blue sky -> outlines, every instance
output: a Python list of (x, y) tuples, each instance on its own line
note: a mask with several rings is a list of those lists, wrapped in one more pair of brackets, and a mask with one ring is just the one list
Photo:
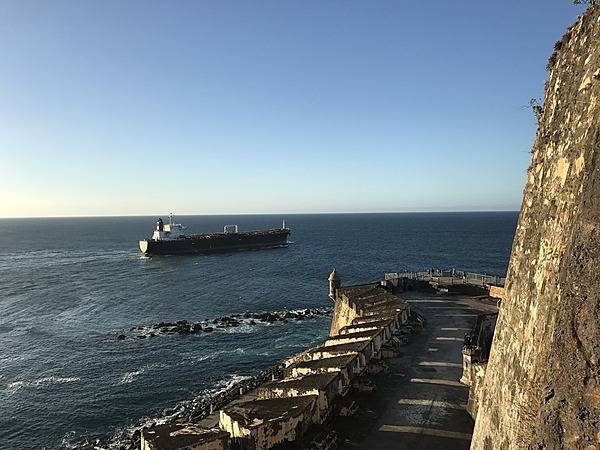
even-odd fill
[(496, 210), (518, 210), (536, 124), (528, 105), (529, 98), (542, 97), (546, 62), (555, 42), (583, 9), (567, 0), (482, 2), (468, 1), (224, 1), (0, 1), (0, 217), (94, 215), (246, 213)]

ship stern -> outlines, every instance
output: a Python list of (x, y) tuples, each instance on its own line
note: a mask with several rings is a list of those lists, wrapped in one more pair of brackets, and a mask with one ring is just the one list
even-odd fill
[(147, 239), (145, 239), (139, 241), (139, 247), (142, 253), (147, 254), (148, 252), (148, 250), (149, 244)]

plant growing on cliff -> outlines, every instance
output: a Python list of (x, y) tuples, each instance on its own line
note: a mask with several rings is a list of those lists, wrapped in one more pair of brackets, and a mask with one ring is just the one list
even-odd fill
[(540, 124), (541, 119), (543, 112), (543, 106), (540, 102), (540, 101), (534, 98), (531, 98), (529, 104), (536, 118), (538, 125)]
[(579, 5), (580, 4), (585, 4), (592, 5), (592, 6), (598, 3), (598, 0), (572, 0), (573, 4)]

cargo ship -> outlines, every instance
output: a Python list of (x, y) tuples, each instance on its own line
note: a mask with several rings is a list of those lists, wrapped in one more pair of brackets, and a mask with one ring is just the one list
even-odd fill
[(169, 223), (163, 223), (162, 218), (158, 218), (155, 228), (151, 238), (140, 240), (139, 245), (141, 251), (146, 255), (199, 254), (280, 247), (288, 245), (288, 238), (291, 232), (285, 225), (285, 220), (280, 228), (246, 231), (239, 231), (237, 225), (228, 225), (224, 226), (223, 232), (196, 234), (185, 234), (186, 227), (181, 224), (175, 223), (172, 214), (169, 214)]

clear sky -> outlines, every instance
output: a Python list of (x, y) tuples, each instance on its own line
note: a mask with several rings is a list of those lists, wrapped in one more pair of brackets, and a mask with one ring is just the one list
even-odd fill
[(0, 217), (92, 215), (250, 213), (484, 210), (518, 210), (536, 124), (527, 101), (543, 95), (546, 62), (555, 43), (583, 9), (567, 0), (451, 1), (198, 0), (182, 1), (0, 0)]

